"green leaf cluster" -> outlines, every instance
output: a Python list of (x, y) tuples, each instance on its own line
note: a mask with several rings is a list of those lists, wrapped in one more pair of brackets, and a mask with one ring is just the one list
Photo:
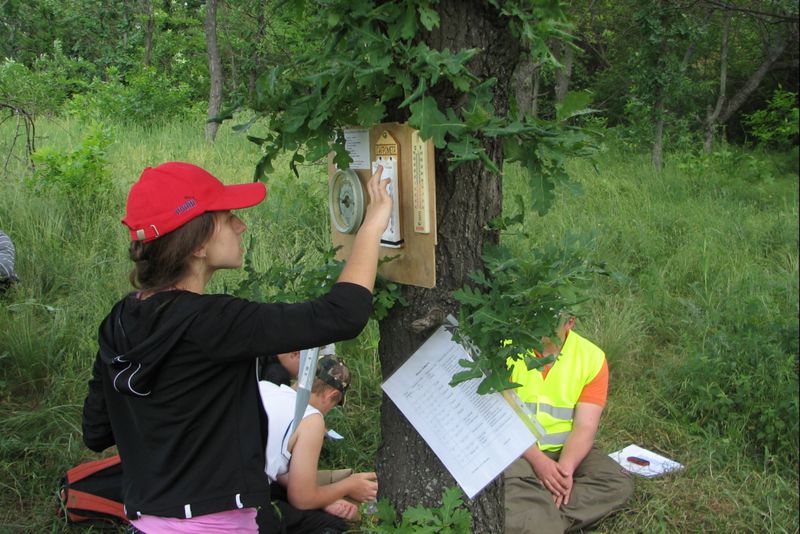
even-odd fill
[(745, 122), (754, 137), (762, 144), (769, 147), (788, 149), (792, 144), (792, 140), (797, 136), (800, 124), (800, 113), (797, 103), (798, 94), (778, 88), (774, 92), (766, 108), (758, 110), (745, 116)]
[[(564, 164), (565, 156), (592, 152), (597, 147), (590, 133), (565, 124), (565, 119), (591, 111), (585, 98), (573, 98), (565, 102), (556, 120), (549, 121), (528, 116), (499, 115), (494, 108), (496, 78), (482, 79), (470, 69), (470, 62), (482, 51), (475, 49), (434, 49), (419, 37), (439, 26), (440, 18), (433, 1), (377, 2), (369, 0), (326, 0), (318, 3), (318, 9), (326, 14), (313, 32), (326, 37), (324, 46), (299, 55), (291, 62), (279, 65), (257, 79), (254, 109), (269, 118), (270, 131), (262, 136), (248, 138), (262, 147), (263, 154), (254, 175), (257, 180), (272, 172), (275, 159), (284, 151), (292, 154), (290, 166), (320, 159), (334, 150), (334, 163), (345, 168), (350, 162), (341, 133), (344, 126), (371, 126), (398, 112), (408, 114), (408, 123), (445, 153), (452, 167), (468, 162), (481, 162), (494, 173), (502, 173), (497, 162), (486, 151), (482, 143), (486, 138), (503, 139), (507, 159), (520, 162), (530, 175), (532, 196), (540, 213), (544, 213), (553, 199), (553, 187), (567, 179)], [(552, 62), (546, 43), (549, 38), (567, 38), (565, 21), (557, 2), (491, 2), (491, 6), (506, 19), (514, 34), (529, 45), (532, 53)], [(459, 104), (443, 108), (436, 95), (457, 94)], [(304, 12), (306, 3), (298, 0), (286, 4)]]
[[(274, 262), (264, 271), (258, 271), (254, 262), (255, 241), (251, 238), (251, 244), (247, 248), (244, 260), (245, 278), (239, 285), (235, 292), (238, 296), (258, 301), (298, 302), (313, 299), (326, 294), (337, 280), (345, 262), (335, 259), (337, 248), (316, 249), (322, 256), (321, 263), (311, 262), (306, 260), (306, 251), (301, 250), (285, 264), (278, 261)], [(373, 304), (372, 319), (381, 320), (397, 302), (405, 304), (399, 285), (379, 275), (376, 279), (373, 295)], [(395, 258), (381, 259), (383, 264)]]
[(72, 203), (75, 208), (84, 207), (86, 202), (95, 202), (103, 200), (113, 189), (113, 182), (108, 170), (107, 150), (112, 141), (111, 136), (107, 129), (95, 126), (90, 131), (77, 149), (70, 151), (61, 151), (51, 146), (45, 146), (35, 151), (31, 156), (35, 169), (32, 175), (25, 178), (25, 184), (35, 193), (43, 195), (58, 195)]
[(472, 532), (470, 512), (463, 506), (462, 491), (456, 487), (451, 487), (444, 490), (441, 506), (429, 508), (417, 506), (407, 508), (398, 522), (396, 510), (389, 501), (382, 499), (377, 503), (377, 511), (374, 515), (366, 516), (361, 528), (363, 532), (378, 534), (467, 534)]
[(172, 118), (190, 115), (192, 87), (189, 83), (172, 79), (164, 76), (152, 67), (142, 66), (123, 75), (115, 66), (107, 69), (104, 79), (97, 77), (87, 84), (83, 92), (73, 95), (66, 107), (70, 113), (85, 122), (114, 120), (124, 124), (152, 125), (167, 118)]
[(525, 360), (528, 369), (537, 369), (553, 359), (536, 358), (533, 351), (543, 351), (543, 337), (556, 338), (556, 331), (565, 314), (579, 315), (581, 305), (588, 300), (587, 289), (597, 274), (608, 274), (603, 265), (586, 258), (585, 246), (577, 236), (567, 235), (562, 246), (549, 245), (521, 256), (502, 244), (485, 247), (483, 257), (485, 270), (470, 272), (471, 283), (454, 292), (454, 297), (460, 302), (459, 323), (454, 336), (467, 350), (472, 358), (459, 361), (465, 370), (456, 374), (451, 382), (453, 386), (470, 379), (481, 379), (477, 391), (482, 394), (500, 391), (519, 386), (511, 381), (507, 363), (508, 358)]

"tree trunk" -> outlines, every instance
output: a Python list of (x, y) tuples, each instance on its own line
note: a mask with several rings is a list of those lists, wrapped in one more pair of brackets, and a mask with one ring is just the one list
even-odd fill
[[(257, 77), (263, 70), (263, 54), (260, 46), (254, 47), (252, 67), (248, 75), (248, 102), (252, 105), (255, 99), (255, 89)], [(257, 18), (257, 28), (254, 43), (263, 43), (266, 30), (266, 23), (265, 8), (260, 6)]]
[(712, 111), (710, 108), (707, 112), (704, 128), (704, 154), (710, 154), (712, 149), (714, 133), (719, 116), (726, 98), (727, 74), (727, 59), (729, 47), (728, 42), (732, 12), (727, 10), (724, 15), (720, 54), (720, 81), (718, 94), (716, 103)]
[(658, 94), (655, 109), (655, 122), (654, 141), (652, 149), (651, 158), (652, 165), (657, 171), (661, 171), (663, 167), (663, 156), (665, 112), (664, 98), (662, 94)]
[(538, 101), (540, 93), (540, 85), (541, 81), (540, 68), (536, 68), (533, 75), (533, 91), (531, 107), (531, 114), (534, 118), (538, 117)]
[[(664, 81), (659, 81), (655, 88), (653, 117), (655, 126), (654, 133), (654, 138), (651, 155), (651, 162), (654, 168), (660, 172), (663, 166), (664, 128), (665, 124), (667, 89)], [(669, 49), (668, 43), (666, 37), (662, 35), (659, 44), (660, 55), (662, 59), (668, 57)], [(659, 0), (658, 3), (663, 28), (668, 26), (669, 22), (662, 11), (663, 0)]]
[(745, 83), (733, 96), (728, 102), (721, 113), (712, 121), (707, 119), (706, 126), (707, 137), (710, 129), (711, 131), (711, 141), (706, 137), (706, 142), (708, 143), (707, 152), (711, 151), (713, 138), (713, 131), (719, 124), (723, 124), (727, 122), (733, 114), (737, 112), (740, 107), (759, 85), (767, 73), (776, 63), (785, 50), (787, 46), (788, 39), (785, 33), (786, 28), (779, 28), (777, 37), (771, 42), (762, 62)]
[[(496, 242), (498, 235), (484, 230), (486, 223), (501, 213), (502, 187), (499, 177), (488, 172), (480, 164), (469, 163), (451, 170), (441, 152), (436, 154), (436, 195), (438, 244), (436, 254), (436, 288), (428, 289), (406, 286), (403, 291), (409, 306), (396, 306), (380, 324), (379, 352), (383, 377), (388, 377), (420, 346), (432, 331), (414, 332), (411, 327), (414, 321), (437, 309), (449, 313), (456, 313), (457, 305), (450, 292), (466, 284), (469, 271), (482, 268), (481, 253), (485, 241)], [(377, 469), (380, 482), (380, 496), (388, 498), (400, 512), (412, 505), (440, 506), (443, 489), (457, 484), (427, 445), (390, 400), (384, 395), (381, 410), (382, 444), (377, 456)], [(437, 7), (442, 19), (440, 27), (421, 37), (435, 49), (477, 48), (484, 51), (473, 60), (472, 69), (481, 78), (495, 77), (498, 81), (494, 103), (497, 113), (501, 115), (507, 111), (513, 70), (519, 56), (519, 45), (510, 33), (508, 21), (501, 18), (496, 10), (481, 0), (442, 0)], [(466, 504), (472, 512), (474, 533), (504, 532), (504, 506), (502, 477)], [(457, 96), (444, 88), (433, 93), (441, 109), (458, 105)], [(483, 146), (498, 165), (502, 165), (502, 148), (498, 139), (483, 139)]]
[(558, 44), (559, 55), (558, 60), (562, 67), (556, 70), (555, 100), (558, 104), (563, 101), (569, 89), (575, 52), (573, 47), (566, 43), (562, 42)]
[(513, 78), (513, 85), (518, 115), (522, 116), (532, 111), (534, 103), (534, 79), (538, 66), (529, 55), (526, 55), (518, 64), (514, 71)]
[(143, 64), (146, 66), (150, 66), (152, 59), (153, 36), (155, 24), (152, 0), (142, 0), (142, 5), (146, 20), (144, 40), (144, 53)]
[[(218, 116), (221, 108), (222, 92), (222, 72), (220, 56), (217, 42), (216, 23), (217, 0), (207, 0), (205, 22), (205, 34), (207, 43), (207, 47), (210, 81), (210, 86), (208, 112), (208, 118), (211, 119)], [(210, 121), (206, 123), (205, 135), (206, 141), (214, 141), (219, 125), (217, 121)]]

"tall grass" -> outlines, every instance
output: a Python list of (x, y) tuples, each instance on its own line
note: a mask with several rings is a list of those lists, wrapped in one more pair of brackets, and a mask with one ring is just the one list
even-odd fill
[[(674, 157), (661, 175), (652, 172), (645, 157), (609, 151), (595, 167), (584, 161), (573, 162), (571, 172), (584, 191), (581, 196), (561, 195), (554, 210), (543, 218), (528, 216), (525, 226), (532, 239), (507, 237), (520, 253), (559, 238), (568, 231), (595, 235), (588, 252), (622, 277), (598, 280), (589, 309), (579, 320), (579, 329), (606, 350), (611, 371), (610, 396), (598, 440), (609, 451), (633, 443), (664, 453), (687, 466), (682, 472), (652, 480), (637, 480), (637, 493), (627, 509), (599, 525), (602, 532), (798, 532), (797, 444), (778, 440), (772, 450), (754, 448), (759, 430), (784, 416), (787, 436), (796, 435), (797, 413), (786, 412), (797, 404), (798, 235), (797, 174), (772, 166), (770, 158), (733, 150), (728, 162)], [(203, 165), (228, 183), (249, 181), (259, 150), (224, 124), (214, 145), (204, 143), (202, 121), (168, 123), (152, 129), (110, 126), (113, 143), (106, 154), (115, 187), (104, 203), (72, 204), (59, 197), (36, 195), (21, 183), (27, 168), (15, 160), (0, 180), (0, 227), (16, 241), (21, 284), (0, 299), (0, 532), (69, 532), (55, 515), (53, 497), (59, 477), (68, 467), (94, 457), (80, 441), (80, 411), (96, 343), (96, 327), (113, 302), (129, 289), (126, 233), (120, 223), (126, 191), (144, 167), (175, 159)], [(297, 178), (282, 164), (269, 179), (267, 202), (243, 213), (257, 269), (286, 263), (302, 250), (310, 263), (319, 258), (315, 249), (327, 247), (324, 166), (305, 166)], [(329, 424), (347, 439), (325, 446), (323, 464), (371, 470), (379, 442), (380, 373), (377, 357), (378, 330), (372, 323), (360, 337), (337, 347), (357, 376), (344, 410), (331, 414)], [(86, 129), (71, 120), (39, 121), (40, 144), (67, 151), (79, 145)], [(244, 273), (228, 271), (215, 279), (211, 291), (235, 290)], [(507, 195), (528, 194), (521, 175), (510, 169), (504, 188)], [(6, 155), (11, 131), (0, 125), (0, 154)]]

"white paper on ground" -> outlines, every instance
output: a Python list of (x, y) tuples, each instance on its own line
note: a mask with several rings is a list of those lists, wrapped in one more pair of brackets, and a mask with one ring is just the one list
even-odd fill
[[(629, 472), (645, 477), (650, 478), (683, 468), (683, 465), (665, 457), (634, 444), (632, 444), (620, 450), (609, 454), (609, 456)], [(635, 457), (649, 462), (648, 466), (641, 466), (627, 460), (628, 457)]]
[(338, 440), (344, 439), (344, 436), (341, 435), (334, 430), (332, 429), (328, 429), (326, 433), (326, 435), (329, 439)]

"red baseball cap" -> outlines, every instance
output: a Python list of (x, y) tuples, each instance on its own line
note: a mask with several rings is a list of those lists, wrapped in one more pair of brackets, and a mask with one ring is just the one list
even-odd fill
[(125, 218), (121, 221), (130, 228), (131, 240), (149, 242), (172, 231), (205, 212), (246, 208), (260, 203), (266, 197), (266, 186), (260, 182), (232, 185), (225, 185), (212, 175), (200, 167), (185, 162), (168, 162), (154, 168), (150, 166), (144, 170), (138, 180), (132, 187), (128, 195)]

